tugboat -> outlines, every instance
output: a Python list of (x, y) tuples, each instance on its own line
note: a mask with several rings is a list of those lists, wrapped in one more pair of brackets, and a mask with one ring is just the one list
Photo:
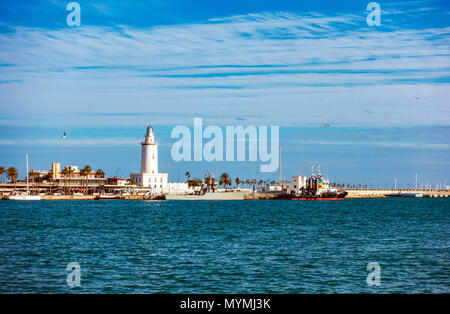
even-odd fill
[(322, 174), (320, 172), (320, 163), (317, 164), (318, 170), (317, 177), (314, 173), (314, 164), (311, 165), (311, 177), (307, 180), (306, 185), (301, 188), (298, 193), (294, 193), (286, 196), (282, 196), (283, 199), (298, 200), (325, 201), (334, 200), (343, 200), (348, 193), (342, 189), (338, 189), (330, 184), (328, 179), (323, 178)]

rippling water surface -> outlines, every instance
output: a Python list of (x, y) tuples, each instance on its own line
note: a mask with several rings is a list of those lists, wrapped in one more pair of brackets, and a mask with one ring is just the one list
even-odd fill
[[(349, 199), (338, 202), (264, 201), (44, 201), (33, 202), (0, 201), (0, 292), (13, 293), (205, 293), (418, 293), (450, 293), (450, 199)], [(81, 268), (81, 287), (71, 288), (66, 283), (66, 265), (71, 262), (78, 262)], [(369, 287), (365, 280), (369, 272), (366, 268), (369, 262), (378, 262), (381, 266), (381, 287)]]

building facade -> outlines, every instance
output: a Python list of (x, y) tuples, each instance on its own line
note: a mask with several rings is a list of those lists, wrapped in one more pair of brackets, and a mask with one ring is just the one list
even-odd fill
[(292, 176), (292, 181), (282, 181), (278, 184), (282, 187), (281, 188), (284, 193), (290, 194), (294, 193), (295, 194), (299, 193), (302, 188), (306, 188), (307, 184), (307, 177), (298, 175), (296, 176)]
[[(107, 180), (104, 176), (103, 172), (101, 173), (94, 172), (84, 173), (80, 172), (78, 166), (71, 165), (65, 166), (62, 171), (60, 162), (53, 162), (51, 170), (32, 170), (29, 174), (29, 180), (34, 184), (45, 184), (51, 186), (54, 192), (60, 192), (65, 191), (65, 193), (79, 192), (90, 193), (94, 191), (98, 191), (99, 189), (107, 184)], [(64, 169), (70, 169), (70, 171), (64, 171)]]

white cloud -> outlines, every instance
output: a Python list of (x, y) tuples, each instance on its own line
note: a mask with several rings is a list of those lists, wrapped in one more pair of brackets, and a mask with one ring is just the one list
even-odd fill
[(115, 146), (136, 146), (140, 143), (138, 139), (126, 138), (95, 138), (73, 139), (55, 140), (57, 139), (24, 139), (19, 139), (10, 140), (4, 139), (0, 139), (0, 146), (40, 146), (44, 147), (49, 146), (60, 146), (83, 147), (95, 147), (104, 146), (108, 147)]
[[(263, 120), (281, 124), (296, 124), (319, 123), (328, 119), (345, 125), (372, 124), (380, 125), (437, 124), (448, 124), (449, 84), (434, 84), (436, 79), (448, 77), (450, 68), (448, 35), (450, 28), (413, 30), (398, 28), (386, 30), (366, 27), (365, 16), (351, 15), (326, 16), (317, 14), (303, 15), (279, 12), (254, 14), (209, 20), (205, 23), (155, 27), (147, 29), (86, 27), (52, 30), (17, 27), (11, 32), (0, 34), (0, 63), (15, 65), (1, 67), (0, 108), (7, 114), (47, 114), (50, 121), (53, 113), (68, 114), (63, 123), (117, 124), (133, 123), (137, 120), (114, 117), (81, 120), (72, 115), (87, 112), (135, 112), (176, 113), (190, 116), (195, 114), (251, 117), (257, 113)], [(361, 115), (366, 110), (373, 111), (372, 115)]]
[(354, 147), (357, 146), (378, 146), (394, 148), (408, 148), (431, 149), (446, 150), (450, 149), (450, 144), (442, 143), (435, 143), (413, 142), (373, 142), (351, 141), (345, 141), (347, 142), (341, 141), (296, 141), (297, 144), (314, 145), (349, 145)]

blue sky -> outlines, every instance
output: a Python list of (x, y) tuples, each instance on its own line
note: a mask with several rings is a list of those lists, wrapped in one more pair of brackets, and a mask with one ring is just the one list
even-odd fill
[[(161, 167), (174, 181), (187, 170), (201, 177), (208, 168), (217, 173), (226, 171), (235, 176), (250, 178), (257, 172), (260, 163), (175, 163), (170, 159), (170, 132), (173, 126), (180, 124), (191, 126), (194, 117), (202, 117), (205, 125), (251, 124), (280, 126), (283, 151), (283, 174), (287, 177), (300, 170), (306, 172), (311, 161), (321, 161), (334, 181), (343, 182), (367, 182), (380, 185), (392, 184), (395, 176), (400, 184), (413, 184), (416, 171), (423, 181), (449, 183), (450, 124), (449, 93), (449, 22), (450, 6), (447, 1), (381, 1), (381, 27), (369, 27), (366, 23), (368, 1), (81, 1), (81, 26), (72, 28), (66, 25), (66, 1), (1, 1), (0, 9), (0, 166), (16, 165), (23, 174), (24, 154), (29, 152), (33, 168), (47, 169), (52, 161), (103, 168), (110, 175), (118, 174), (125, 177), (139, 169), (139, 144), (147, 123), (152, 123), (161, 141)], [(267, 178), (277, 178), (277, 173), (255, 175)], [(68, 132), (67, 141), (60, 141), (61, 132)], [(324, 122), (331, 124), (330, 128), (322, 128)]]

